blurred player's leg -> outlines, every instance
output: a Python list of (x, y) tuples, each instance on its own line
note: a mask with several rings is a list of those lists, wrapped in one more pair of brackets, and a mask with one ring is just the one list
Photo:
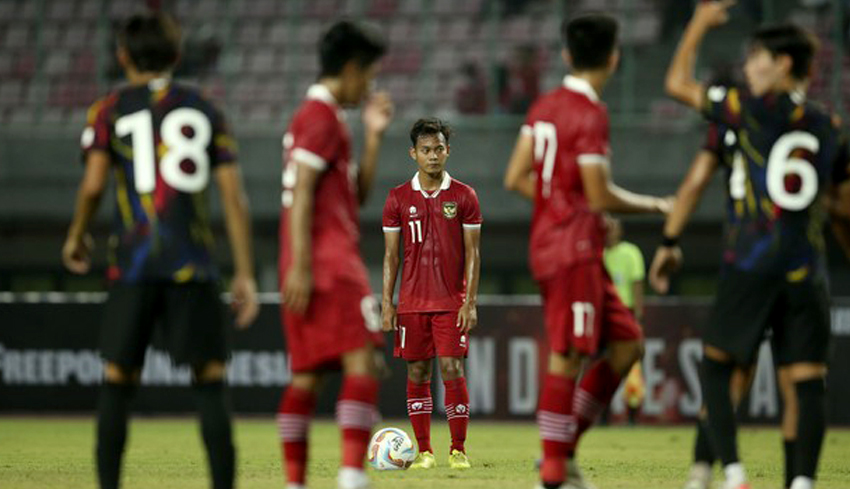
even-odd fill
[[(407, 410), (417, 443), (419, 452), (433, 454), (430, 438), (430, 430), (433, 401), (431, 391), (431, 360), (408, 361), (407, 400)], [(431, 468), (418, 465), (414, 463), (415, 468)], [(428, 459), (433, 462), (433, 456)]]
[(138, 373), (132, 374), (124, 372), (115, 364), (107, 363), (105, 367), (105, 378), (100, 390), (98, 405), (97, 432), (97, 446), (96, 450), (98, 477), (101, 489), (117, 489), (119, 485), (121, 464), (125, 445), (130, 402), (136, 390), (138, 379)]
[(371, 345), (344, 353), (342, 357), (343, 371), (343, 381), (336, 408), (337, 420), (342, 432), (342, 461), (338, 481), (340, 489), (358, 489), (368, 487), (368, 479), (363, 470), (363, 466), (373, 424), (378, 420), (379, 415), (376, 407), (379, 386), (375, 371), (374, 352)]
[[(697, 434), (694, 449), (694, 462), (687, 480), (684, 489), (707, 489), (711, 486), (712, 472), (712, 467), (716, 459), (714, 448), (712, 447), (708, 430), (705, 406), (700, 412), (697, 424)], [(732, 402), (736, 409), (748, 390), (754, 376), (755, 367), (747, 369), (739, 368), (733, 372), (730, 382), (730, 393)]]
[(542, 442), (543, 456), (540, 472), (542, 484), (545, 489), (557, 489), (566, 480), (566, 464), (570, 448), (574, 444), (576, 431), (576, 420), (572, 414), (575, 380), (580, 368), (581, 358), (574, 350), (569, 357), (555, 352), (550, 354), (549, 370), (544, 379), (538, 409), (537, 418)]
[(449, 463), (451, 468), (462, 469), (469, 468), (470, 464), (465, 454), (465, 443), (469, 419), (469, 399), (467, 387), (464, 375), (463, 358), (448, 358), (440, 357), (439, 361), (445, 388), (445, 407), (451, 435), (451, 442)]
[(315, 392), (319, 384), (319, 377), (312, 373), (295, 373), (291, 383), (285, 392), (278, 407), (277, 420), (284, 458), (283, 463), (286, 473), (288, 485), (286, 489), (303, 489), (305, 484), (308, 452), (308, 438), (309, 424), (315, 408), (316, 398)]
[(211, 362), (203, 367), (194, 369), (194, 378), (193, 389), (200, 418), (202, 435), (208, 458), (214, 489), (228, 489), (234, 487), (235, 467), (235, 449), (233, 445), (229, 403), (224, 382), (225, 367), (222, 362)]
[(608, 345), (608, 353), (605, 358), (598, 360), (591, 365), (584, 374), (576, 391), (573, 403), (573, 410), (577, 420), (577, 431), (575, 439), (576, 446), (582, 435), (595, 421), (610, 402), (617, 390), (622, 379), (639, 359), (642, 353), (642, 343), (638, 341), (613, 342)]
[(799, 412), (798, 417), (796, 449), (793, 468), (795, 473), (790, 489), (813, 489), (822, 444), (826, 429), (825, 366), (819, 364), (805, 363), (789, 365), (789, 370), (794, 384)]
[[(794, 391), (797, 403), (796, 441), (793, 446), (794, 454), (791, 461), (793, 478), (790, 489), (811, 489), (814, 485), (821, 450), (826, 428), (826, 361), (828, 356), (831, 332), (829, 296), (825, 283), (816, 280), (806, 282), (786, 283), (782, 298), (785, 314), (774, 325), (773, 329), (777, 363), (783, 366), (792, 386), (782, 386), (784, 397)], [(794, 434), (790, 421), (783, 435)]]
[(799, 413), (794, 385), (787, 367), (779, 367), (777, 370), (777, 376), (783, 404), (783, 412), (781, 425), (781, 429), (783, 437), (783, 449), (785, 461), (785, 471), (784, 488), (789, 489), (796, 474), (794, 465), (794, 461), (796, 450), (797, 426)]
[(733, 488), (746, 487), (746, 477), (743, 466), (740, 462), (737, 449), (737, 437), (734, 411), (730, 391), (730, 381), (735, 366), (723, 352), (706, 345), (702, 369), (703, 394), (708, 412), (708, 423), (713, 447), (723, 464), (726, 480), (724, 488), (729, 489)]
[(704, 409), (697, 422), (697, 433), (694, 448), (694, 461), (683, 489), (707, 489), (711, 486), (712, 472), (712, 467), (716, 458), (710, 443), (708, 431), (706, 424)]

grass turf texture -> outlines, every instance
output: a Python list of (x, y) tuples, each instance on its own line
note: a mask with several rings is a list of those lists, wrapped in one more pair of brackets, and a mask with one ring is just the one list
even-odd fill
[[(531, 489), (536, 479), (533, 463), (539, 452), (536, 427), (531, 423), (496, 423), (472, 422), (467, 447), (473, 466), (471, 470), (460, 472), (447, 469), (448, 429), (444, 423), (435, 423), (432, 430), (439, 467), (430, 471), (371, 472), (375, 489), (405, 488)], [(28, 489), (60, 488), (67, 489), (95, 487), (93, 463), (93, 424), (90, 419), (24, 418), (0, 418), (0, 488)], [(653, 427), (593, 429), (582, 443), (579, 459), (588, 479), (603, 489), (680, 488), (689, 467), (694, 431), (691, 427), (659, 428)], [(188, 419), (140, 419), (132, 421), (129, 448), (125, 458), (124, 489), (208, 488), (205, 460), (196, 421)], [(272, 419), (245, 419), (236, 422), (236, 440), (239, 453), (239, 487), (247, 489), (283, 487), (276, 427)], [(741, 449), (754, 489), (779, 488), (783, 470), (780, 437), (776, 428), (743, 428), (740, 433)], [(337, 429), (330, 421), (315, 423), (311, 433), (310, 487), (316, 489), (335, 488), (339, 440)], [(850, 488), (850, 431), (834, 429), (828, 433), (820, 468), (819, 489)], [(410, 431), (407, 421), (388, 424)]]

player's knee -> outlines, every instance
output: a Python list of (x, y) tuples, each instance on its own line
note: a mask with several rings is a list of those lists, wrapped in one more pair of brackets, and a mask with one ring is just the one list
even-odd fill
[(788, 377), (787, 381), (793, 389), (793, 384), (805, 381), (823, 378), (827, 373), (827, 365), (820, 363), (795, 363), (785, 367)]
[(715, 347), (708, 345), (704, 345), (704, 359), (710, 359), (719, 363), (731, 363), (733, 360), (730, 354), (726, 353), (726, 352)]
[(290, 386), (301, 391), (316, 392), (320, 389), (322, 381), (322, 377), (319, 375), (311, 373), (294, 373), (290, 382)]
[(550, 353), (548, 371), (551, 374), (573, 378), (577, 377), (581, 369), (583, 357), (574, 350), (571, 350), (567, 355), (555, 352)]
[(443, 379), (448, 381), (455, 380), (464, 376), (464, 371), (462, 359), (452, 358), (441, 358), (440, 361), (441, 375)]
[(110, 362), (104, 363), (104, 371), (103, 376), (105, 382), (116, 384), (135, 384), (139, 382), (140, 376), (140, 371), (137, 369), (133, 370), (125, 368)]
[(431, 381), (431, 373), (430, 362), (425, 361), (408, 362), (408, 378), (415, 383), (423, 383)]
[(193, 366), (193, 382), (197, 384), (200, 383), (209, 383), (223, 381), (226, 373), (226, 368), (224, 363), (219, 361), (213, 361), (201, 365)]
[(345, 353), (342, 357), (342, 367), (344, 375), (365, 376), (378, 377), (377, 368), (374, 357), (374, 349), (370, 346)]

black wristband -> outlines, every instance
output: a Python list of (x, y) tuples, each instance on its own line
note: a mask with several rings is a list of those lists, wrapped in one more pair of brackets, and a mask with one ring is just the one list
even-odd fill
[(679, 242), (679, 237), (672, 237), (665, 235), (664, 235), (662, 239), (661, 246), (670, 248), (678, 246)]

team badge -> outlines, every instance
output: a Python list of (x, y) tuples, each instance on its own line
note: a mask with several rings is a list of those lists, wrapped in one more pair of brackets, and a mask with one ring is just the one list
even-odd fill
[(442, 209), (444, 217), (448, 219), (452, 219), (456, 217), (457, 213), (457, 202), (443, 202)]
[(418, 209), (414, 206), (410, 206), (409, 211), (410, 214), (412, 215), (416, 214), (417, 210)]

